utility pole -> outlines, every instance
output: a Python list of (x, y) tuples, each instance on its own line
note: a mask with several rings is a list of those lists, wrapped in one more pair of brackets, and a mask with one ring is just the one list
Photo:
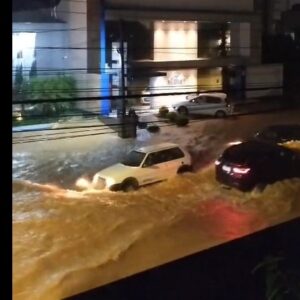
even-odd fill
[(122, 18), (119, 22), (120, 43), (120, 48), (121, 66), (121, 94), (122, 98), (121, 107), (121, 119), (123, 119), (122, 121), (124, 121), (124, 116), (126, 115), (126, 102), (125, 95), (126, 97), (125, 86), (125, 67), (124, 56), (125, 58), (124, 51), (124, 46), (123, 27), (123, 21)]
[(121, 125), (121, 131), (119, 134), (120, 137), (125, 138), (136, 137), (136, 124), (134, 118), (133, 120), (131, 116), (126, 116), (126, 79), (127, 73), (125, 67), (125, 53), (124, 40), (123, 29), (124, 23), (122, 19), (120, 19), (119, 22), (120, 46), (121, 70), (121, 113), (120, 117)]

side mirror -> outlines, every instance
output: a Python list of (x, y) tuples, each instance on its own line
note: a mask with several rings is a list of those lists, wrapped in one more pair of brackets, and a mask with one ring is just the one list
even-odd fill
[(142, 166), (142, 168), (147, 168), (152, 166), (152, 164), (150, 163), (145, 162)]

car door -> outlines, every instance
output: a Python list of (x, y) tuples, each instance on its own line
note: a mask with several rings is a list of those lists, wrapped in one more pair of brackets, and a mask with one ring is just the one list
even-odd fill
[(160, 181), (164, 179), (164, 174), (163, 176), (164, 168), (162, 161), (161, 163), (162, 158), (160, 154), (160, 151), (156, 152), (153, 152), (148, 154), (145, 159), (139, 172), (139, 181), (141, 185), (149, 184), (152, 183)]
[(178, 166), (177, 168), (178, 163), (177, 159), (174, 159), (174, 147), (169, 149), (158, 151), (155, 155), (155, 162), (156, 162), (155, 166), (158, 167), (159, 176), (161, 180), (165, 180), (175, 175), (177, 172)]
[(200, 103), (202, 98), (200, 97), (196, 97), (196, 98), (189, 100), (187, 104), (186, 105), (190, 113), (198, 113), (199, 107), (199, 103)]
[(271, 153), (265, 152), (267, 153), (261, 153), (257, 158), (253, 159), (255, 167), (254, 178), (255, 178), (255, 182), (258, 183), (269, 184), (275, 181), (278, 175), (279, 170), (278, 166), (278, 162), (277, 162), (275, 157)]
[(166, 166), (165, 168), (167, 177), (171, 177), (177, 174), (177, 172), (180, 166), (184, 164), (184, 154), (180, 148), (176, 147), (166, 150), (167, 157), (167, 161), (165, 162)]
[(271, 183), (291, 177), (291, 167), (292, 169), (291, 161), (286, 154), (284, 150), (277, 149), (273, 149), (275, 150), (268, 152), (267, 157), (266, 155), (265, 161), (262, 165), (262, 169), (261, 171), (266, 182), (267, 183)]
[(141, 170), (141, 176), (142, 184), (148, 184), (159, 181), (165, 180), (176, 175), (179, 168), (184, 162), (184, 153), (177, 147), (172, 148), (151, 153), (147, 156)]
[(300, 176), (300, 161), (296, 154), (286, 149), (282, 149), (278, 154), (280, 161), (280, 165), (281, 169), (280, 178), (278, 179), (286, 179)]
[(196, 114), (204, 114), (205, 104), (204, 106), (205, 102), (205, 96), (200, 96), (194, 99), (194, 103), (193, 110), (190, 109), (190, 112), (192, 112)]
[(226, 103), (221, 99), (217, 97), (207, 96), (206, 99), (206, 114), (209, 115), (215, 115), (216, 112), (220, 110), (225, 111), (226, 111)]

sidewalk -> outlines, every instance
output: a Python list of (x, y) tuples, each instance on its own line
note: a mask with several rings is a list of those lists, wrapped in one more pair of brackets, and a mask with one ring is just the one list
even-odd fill
[(49, 123), (47, 124), (38, 124), (32, 125), (18, 126), (12, 127), (12, 132), (16, 132), (31, 131), (40, 131), (44, 130), (51, 129), (57, 124), (55, 123)]

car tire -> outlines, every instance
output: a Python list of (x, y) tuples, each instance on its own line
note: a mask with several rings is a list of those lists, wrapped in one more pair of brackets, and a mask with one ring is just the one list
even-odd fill
[(193, 171), (193, 167), (190, 165), (184, 165), (180, 166), (177, 172), (177, 174), (181, 174), (189, 172), (192, 172)]
[(189, 114), (188, 109), (184, 106), (182, 106), (178, 108), (178, 112), (180, 115), (184, 115), (187, 116)]
[(215, 114), (215, 117), (220, 118), (225, 118), (226, 117), (226, 113), (222, 110), (218, 110)]
[(123, 188), (121, 188), (123, 192), (129, 192), (137, 190), (139, 188), (139, 184), (138, 184), (137, 180), (132, 178), (133, 179), (127, 179), (123, 182), (122, 187)]

